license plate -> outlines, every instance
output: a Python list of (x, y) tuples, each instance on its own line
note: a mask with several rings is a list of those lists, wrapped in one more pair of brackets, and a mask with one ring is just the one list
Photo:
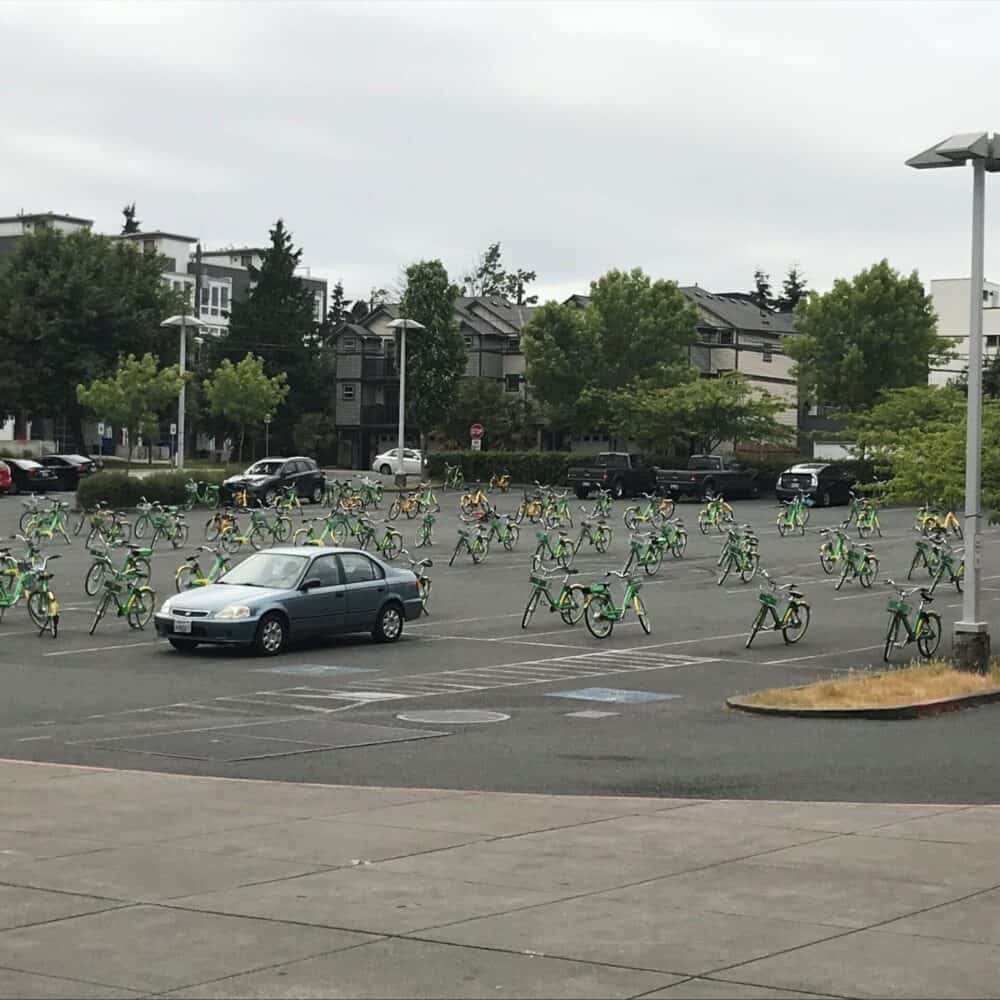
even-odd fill
[(593, 484), (589, 481), (583, 481), (581, 485), (585, 488), (591, 488)]
[(192, 630), (192, 622), (185, 620), (175, 620), (173, 623), (173, 632), (179, 634), (190, 634)]

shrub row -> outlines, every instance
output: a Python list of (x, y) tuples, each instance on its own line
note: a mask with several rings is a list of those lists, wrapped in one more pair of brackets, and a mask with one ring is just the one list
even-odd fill
[(143, 498), (169, 505), (179, 505), (186, 501), (185, 483), (190, 479), (220, 484), (225, 476), (220, 473), (205, 473), (167, 472), (155, 473), (143, 478), (128, 475), (123, 472), (99, 472), (81, 482), (77, 492), (77, 505), (83, 508), (92, 508), (100, 501), (115, 509), (135, 507)]
[(479, 452), (472, 450), (429, 454), (427, 461), (428, 471), (431, 477), (437, 479), (443, 478), (445, 463), (460, 466), (467, 482), (481, 481), (486, 482), (494, 472), (509, 471), (513, 483), (530, 484), (537, 481), (548, 484), (561, 484), (565, 481), (567, 470), (572, 466), (589, 464), (593, 459), (593, 455), (567, 452), (546, 451), (517, 452), (499, 451)]

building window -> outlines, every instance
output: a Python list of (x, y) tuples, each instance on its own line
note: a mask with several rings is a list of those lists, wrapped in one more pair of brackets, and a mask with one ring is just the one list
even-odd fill
[(507, 351), (514, 353), (519, 353), (520, 349), (520, 340), (519, 336), (507, 336)]
[(463, 339), (466, 350), (471, 350), (473, 346), (473, 340), (472, 336), (465, 336)]
[(340, 342), (342, 351), (349, 352), (354, 352), (357, 348), (357, 339), (354, 335), (342, 337)]
[(508, 392), (518, 392), (520, 387), (521, 377), (519, 374), (514, 373), (505, 375), (505, 390)]
[(772, 363), (772, 345), (764, 343), (766, 344), (762, 344), (762, 355), (761, 360), (765, 363)]
[(200, 313), (207, 314), (209, 306), (209, 288), (204, 286), (201, 289)]
[(997, 348), (1000, 344), (1000, 336), (996, 335), (988, 335), (986, 338), (986, 348)]
[(248, 254), (240, 255), (240, 263), (242, 267), (249, 268), (252, 264), (252, 255)]
[(143, 241), (143, 253), (155, 253), (156, 247), (155, 240), (151, 239), (147, 239)]
[(719, 335), (719, 341), (721, 345), (732, 345), (734, 342), (733, 330), (722, 330)]
[(344, 400), (353, 400), (355, 397), (355, 385), (352, 383), (343, 383), (341, 389), (341, 398)]
[(229, 308), (230, 291), (228, 287), (222, 285), (220, 293), (220, 307), (223, 312), (228, 312)]

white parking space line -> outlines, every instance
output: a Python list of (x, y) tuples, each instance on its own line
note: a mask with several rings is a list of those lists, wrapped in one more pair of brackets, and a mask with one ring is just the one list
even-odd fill
[(76, 649), (52, 652), (41, 654), (46, 657), (54, 657), (101, 652), (119, 649), (135, 648), (143, 646), (158, 645), (156, 641), (143, 642)]
[(856, 653), (882, 649), (884, 644), (879, 644), (851, 649), (830, 651), (804, 656), (763, 661), (762, 665), (768, 666), (781, 664)]
[(855, 600), (861, 598), (871, 597), (872, 595), (869, 593), (862, 593), (858, 594), (849, 595), (834, 597), (834, 601), (838, 601)]
[(487, 616), (457, 619), (435, 619), (434, 621), (411, 624), (407, 627), (410, 629), (429, 627), (440, 625), (449, 625), (489, 621), (493, 621), (504, 618), (517, 618), (521, 616), (521, 612), (514, 612), (516, 613), (495, 614)]

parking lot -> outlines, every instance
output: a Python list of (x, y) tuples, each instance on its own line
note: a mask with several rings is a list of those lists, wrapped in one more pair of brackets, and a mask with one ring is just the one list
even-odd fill
[[(773, 720), (725, 710), (725, 696), (765, 687), (803, 683), (835, 671), (881, 663), (888, 576), (903, 581), (913, 550), (912, 510), (882, 511), (883, 538), (872, 540), (882, 568), (870, 592), (849, 581), (839, 593), (818, 565), (818, 528), (839, 522), (846, 508), (814, 509), (805, 537), (778, 537), (773, 500), (735, 502), (737, 521), (753, 523), (760, 537), (761, 562), (780, 583), (798, 582), (813, 608), (809, 631), (797, 646), (785, 647), (779, 634), (760, 634), (749, 651), (743, 646), (757, 606), (757, 586), (732, 577), (720, 588), (714, 578), (721, 536), (698, 534), (695, 504), (680, 505), (691, 536), (684, 559), (669, 558), (642, 589), (654, 631), (647, 637), (632, 616), (603, 642), (540, 608), (526, 631), (520, 627), (535, 529), (524, 524), (520, 544), (510, 554), (495, 544), (486, 563), (475, 567), (466, 556), (447, 568), (458, 525), (456, 494), (439, 494), (444, 508), (434, 528), (431, 615), (408, 625), (401, 642), (379, 646), (367, 634), (293, 646), (279, 657), (263, 660), (237, 650), (206, 648), (179, 654), (147, 629), (132, 632), (123, 618), (106, 617), (93, 637), (88, 634), (94, 603), (83, 591), (89, 559), (80, 539), (46, 543), (63, 558), (52, 564), (63, 616), (58, 640), (36, 637), (22, 605), (8, 611), (0, 625), (0, 757), (104, 766), (301, 781), (570, 793), (840, 800), (975, 802), (996, 800), (994, 709), (984, 708), (927, 720), (897, 722)], [(621, 501), (613, 512), (614, 544), (604, 557), (585, 548), (575, 561), (585, 582), (623, 564), (627, 548)], [(173, 592), (174, 570), (199, 539), (206, 513), (193, 511), (190, 546), (176, 552), (161, 543), (153, 562), (153, 583), (161, 600)], [(984, 538), (985, 612), (992, 620), (1000, 599), (1000, 567), (992, 528)], [(945, 621), (944, 653), (962, 597), (942, 584), (934, 605)], [(12, 535), (21, 509), (19, 499), (0, 497), (0, 534)], [(412, 549), (418, 521), (397, 522)], [(500, 510), (513, 509), (516, 494), (499, 499)], [(456, 718), (454, 710), (486, 713)]]

